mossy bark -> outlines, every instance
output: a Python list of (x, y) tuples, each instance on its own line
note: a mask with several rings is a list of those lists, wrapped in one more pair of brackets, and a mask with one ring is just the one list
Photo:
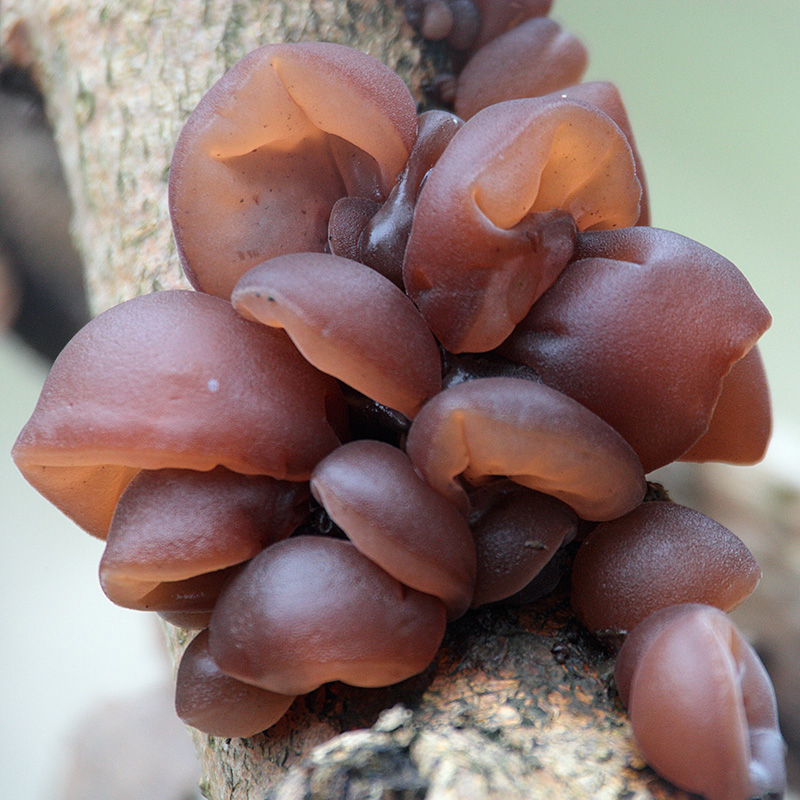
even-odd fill
[[(643, 798), (682, 797), (646, 769), (632, 742), (629, 727), (614, 691), (611, 658), (575, 624), (562, 593), (529, 608), (479, 611), (452, 625), (435, 663), (420, 677), (383, 690), (359, 690), (333, 684), (296, 701), (286, 718), (265, 734), (246, 740), (225, 740), (194, 734), (203, 768), (205, 794), (219, 800), (386, 798), (481, 800), (485, 798)], [(91, 305), (96, 312), (136, 295), (186, 285), (180, 275), (166, 205), (167, 175), (172, 148), (185, 118), (211, 83), (248, 50), (271, 41), (326, 40), (349, 44), (379, 57), (399, 72), (419, 97), (420, 85), (431, 76), (431, 62), (403, 21), (401, 10), (388, 0), (151, 0), (114, 3), (97, 0), (6, 0), (0, 16), (0, 38), (12, 59), (30, 58), (37, 72), (57, 138), (74, 206), (74, 232), (86, 265)], [(187, 636), (172, 628), (168, 637), (177, 658)]]

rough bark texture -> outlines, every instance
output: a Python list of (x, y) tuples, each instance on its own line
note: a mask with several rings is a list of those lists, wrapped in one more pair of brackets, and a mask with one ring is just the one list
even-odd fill
[[(195, 733), (207, 796), (220, 799), (381, 798), (480, 800), (487, 798), (683, 798), (646, 768), (631, 742), (630, 730), (614, 692), (611, 660), (573, 621), (562, 593), (546, 601), (522, 610), (483, 610), (453, 625), (434, 665), (422, 676), (389, 689), (368, 691), (333, 685), (298, 700), (285, 719), (267, 733), (246, 741), (217, 739)], [(416, 93), (430, 71), (398, 9), (390, 0), (141, 0), (108, 4), (95, 0), (6, 0), (0, 19), (0, 38), (18, 57), (30, 47), (56, 133), (74, 205), (74, 231), (85, 260), (91, 302), (95, 312), (140, 293), (182, 285), (166, 207), (166, 186), (170, 154), (183, 121), (207, 88), (245, 52), (268, 41), (327, 40), (350, 44), (384, 59), (404, 77)], [(168, 633), (176, 657), (188, 637), (174, 628)]]

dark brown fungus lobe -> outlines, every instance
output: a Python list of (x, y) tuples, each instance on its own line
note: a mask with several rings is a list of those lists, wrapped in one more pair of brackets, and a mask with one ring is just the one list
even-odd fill
[(756, 463), (764, 457), (770, 438), (772, 427), (771, 401), (766, 374), (758, 346), (754, 346), (742, 359), (735, 363), (723, 380), (721, 394), (715, 407), (707, 430), (702, 436), (680, 459), (684, 461), (723, 461), (742, 465)]
[(226, 585), (215, 606), (210, 625), (210, 649), (215, 662), (225, 674), (259, 687), (285, 694), (304, 694), (327, 682), (338, 680), (357, 686), (374, 687), (392, 684), (422, 672), (432, 660), (443, 638), (446, 621), (446, 606), (437, 598), (404, 586), (360, 552), (350, 541), (314, 536), (301, 536), (275, 543), (253, 559), (242, 572)]
[(578, 522), (577, 516), (571, 508), (555, 498), (508, 481), (503, 481), (476, 488), (469, 492), (470, 507), (469, 525), (475, 540), (477, 555), (477, 576), (472, 606), (476, 607), (506, 599), (528, 586), (547, 564), (561, 545), (567, 543), (575, 536)]
[(193, 287), (227, 299), (239, 277), (260, 262), (287, 252), (324, 251), (332, 205), (345, 195), (383, 201), (405, 163), (416, 135), (416, 107), (408, 90), (397, 74), (373, 57), (333, 43), (269, 44), (248, 54), (212, 87), (190, 116), (176, 144), (170, 172), (169, 206), (182, 266)]
[[(770, 315), (739, 270), (721, 255), (679, 234), (644, 226), (624, 230), (586, 233), (579, 236), (573, 261), (500, 349), (504, 355), (536, 370), (545, 382), (579, 401), (619, 431), (637, 452), (647, 473), (676, 459), (688, 450), (706, 431), (721, 393), (723, 380), (735, 363), (745, 356), (772, 321)], [(763, 425), (760, 418), (747, 423)]]
[(410, 299), (386, 278), (365, 265), (329, 254), (297, 253), (272, 259), (250, 270), (238, 283), (231, 299), (238, 312), (248, 319), (285, 330), (308, 361), (322, 371), (337, 378), (377, 402), (413, 417), (423, 402), (441, 388), (441, 359), (435, 339)]
[(405, 287), (439, 340), (451, 352), (485, 352), (498, 346), (558, 276), (573, 254), (575, 230), (621, 227), (633, 224), (639, 216), (640, 189), (629, 144), (619, 127), (601, 110), (582, 103), (552, 96), (504, 102), (484, 109), (463, 125), (431, 171), (419, 195), (403, 268)]
[(306, 483), (280, 481), (264, 476), (246, 476), (219, 467), (208, 472), (168, 469), (152, 471), (144, 470), (136, 475), (121, 495), (114, 514), (100, 565), (100, 583), (110, 600), (125, 606), (139, 608), (143, 599), (162, 583), (181, 581), (206, 573), (220, 570), (249, 560), (269, 544), (289, 536), (302, 519), (305, 511), (301, 504), (310, 496)]
[(358, 245), (359, 239), (366, 225), (381, 207), (380, 203), (366, 198), (352, 197), (344, 197), (336, 201), (331, 211), (328, 227), (328, 250), (331, 254), (358, 261), (359, 252)]
[(175, 705), (177, 714), (186, 724), (211, 735), (225, 737), (250, 737), (272, 726), (284, 715), (295, 698), (275, 693), (246, 684), (222, 673), (211, 656), (208, 645), (208, 631), (201, 631), (192, 641), (182, 655), (176, 678)]
[(311, 491), (330, 516), (362, 553), (400, 582), (416, 590), (439, 597), (447, 606), (449, 619), (455, 619), (464, 613), (472, 601), (476, 571), (475, 546), (468, 525), (459, 511), (420, 478), (407, 455), (400, 450), (382, 442), (363, 440), (349, 443), (337, 449), (316, 467), (311, 479)]
[(419, 115), (419, 133), (404, 170), (380, 210), (367, 221), (359, 238), (356, 260), (375, 269), (403, 289), (402, 265), (418, 194), (426, 176), (463, 123), (459, 118), (445, 111), (434, 110)]
[(501, 35), (475, 53), (460, 73), (456, 90), (455, 113), (466, 120), (485, 107), (502, 101), (542, 96), (579, 82), (588, 65), (588, 53), (578, 38), (562, 29), (557, 23), (547, 18), (532, 18)]
[(108, 310), (84, 327), (65, 348), (52, 367), (32, 416), (18, 437), (12, 454), (24, 477), (44, 496), (90, 533), (105, 539), (119, 497), (136, 472), (172, 468), (207, 471), (219, 466), (244, 474), (267, 475), (280, 479), (307, 480), (315, 464), (339, 444), (346, 409), (337, 381), (310, 366), (285, 333), (243, 320), (226, 301), (196, 292), (175, 290), (141, 296)]
[(774, 689), (759, 658), (724, 612), (705, 605), (687, 604), (667, 608), (649, 617), (630, 633), (617, 658), (615, 676), (622, 701), (627, 705), (635, 739), (648, 764), (659, 774), (681, 788), (701, 795), (708, 800), (746, 800), (757, 797), (782, 796), (786, 786), (785, 746), (779, 730)]
[(580, 517), (591, 520), (613, 519), (633, 509), (643, 498), (646, 486), (641, 466), (630, 446), (608, 425), (584, 407), (550, 387), (527, 380), (503, 377), (478, 379), (452, 386), (436, 396), (425, 405), (412, 424), (407, 438), (407, 452), (422, 477), (436, 490), (467, 514), (469, 504), (468, 496), (457, 477), (462, 474), (469, 483), (483, 483), (488, 476), (505, 476), (522, 485), (553, 496), (570, 505)]
[(704, 603), (729, 612), (750, 595), (761, 579), (761, 570), (745, 544), (725, 527), (699, 512), (671, 502), (656, 501), (644, 503), (624, 517), (597, 525), (581, 545), (573, 564), (571, 604), (580, 620), (596, 635), (623, 636), (647, 616), (664, 607), (681, 603)]

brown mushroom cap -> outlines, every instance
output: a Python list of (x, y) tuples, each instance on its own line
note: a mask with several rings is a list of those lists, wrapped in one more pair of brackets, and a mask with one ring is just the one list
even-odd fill
[(423, 402), (441, 388), (441, 359), (435, 339), (410, 299), (388, 279), (363, 264), (329, 254), (315, 253), (297, 253), (276, 258), (254, 267), (238, 282), (232, 296), (233, 307), (248, 319), (285, 330), (308, 361), (321, 370), (338, 378), (377, 402), (413, 417)]
[(771, 323), (770, 315), (738, 268), (719, 254), (679, 234), (644, 226), (622, 230), (586, 233), (578, 236), (574, 259), (551, 289), (539, 300), (501, 349), (503, 354), (534, 369), (545, 382), (580, 402), (618, 430), (637, 452), (647, 473), (678, 458), (706, 431), (721, 392), (723, 379), (737, 361), (744, 357)]
[(598, 524), (583, 542), (575, 558), (572, 573), (572, 606), (579, 618), (592, 632), (602, 635), (624, 635), (647, 616), (664, 607), (681, 603), (704, 603), (729, 612), (750, 595), (761, 579), (761, 571), (753, 556), (741, 540), (725, 527), (703, 514), (675, 503), (654, 501), (644, 503), (622, 518)]
[(132, 477), (141, 469), (179, 468), (206, 471), (220, 465), (239, 473), (305, 481), (316, 463), (338, 445), (345, 405), (337, 382), (308, 365), (285, 333), (246, 321), (225, 301), (200, 293), (175, 290), (141, 296), (110, 309), (85, 326), (64, 349), (49, 374), (32, 417), (21, 432), (12, 453), (19, 470), (36, 489), (90, 533), (105, 539), (117, 500)]
[(475, 489), (469, 493), (471, 509), (469, 523), (475, 542), (477, 553), (477, 575), (472, 605), (476, 607), (506, 599), (527, 587), (548, 563), (560, 546), (573, 538), (577, 530), (578, 519), (574, 511), (564, 503), (551, 496), (537, 492), (509, 481), (503, 481)]
[(597, 107), (552, 96), (510, 101), (481, 110), (459, 130), (430, 173), (420, 193), (403, 266), (405, 287), (439, 340), (450, 352), (483, 352), (498, 347), (560, 273), (572, 255), (575, 230), (600, 229), (628, 226), (638, 219), (641, 192), (629, 144), (619, 127)]
[(302, 519), (304, 510), (299, 507), (310, 495), (305, 483), (278, 481), (266, 476), (246, 476), (218, 467), (208, 472), (168, 469), (154, 471), (144, 470), (137, 474), (122, 493), (114, 514), (100, 565), (100, 580), (104, 591), (111, 600), (127, 607), (137, 607), (137, 601), (147, 595), (161, 583), (180, 581), (247, 561), (269, 544), (289, 536)]
[(340, 447), (318, 464), (311, 478), (311, 491), (330, 516), (362, 553), (400, 582), (417, 590), (439, 597), (447, 605), (450, 620), (461, 616), (471, 604), (475, 582), (475, 545), (466, 522), (457, 509), (423, 481), (415, 471), (409, 458), (401, 450), (379, 441), (360, 440)]
[(176, 678), (175, 708), (178, 715), (186, 724), (213, 736), (230, 737), (250, 737), (272, 726), (284, 715), (295, 698), (275, 693), (246, 684), (222, 673), (211, 656), (208, 646), (208, 631), (202, 631), (192, 641), (182, 655)]
[(212, 87), (189, 117), (176, 145), (170, 172), (169, 205), (181, 263), (194, 287), (227, 299), (239, 277), (256, 264), (287, 252), (322, 251), (325, 247), (328, 221), (333, 203), (350, 194), (382, 201), (405, 164), (416, 134), (416, 107), (407, 87), (395, 73), (373, 57), (334, 43), (271, 44), (249, 53)]
[(691, 448), (680, 457), (681, 461), (721, 461), (737, 464), (753, 464), (761, 460), (766, 453), (772, 430), (772, 419), (770, 393), (765, 370), (757, 344), (744, 357), (734, 364), (723, 380), (721, 393), (715, 407), (707, 430)]
[(462, 472), (468, 481), (477, 482), (488, 476), (507, 476), (517, 483), (556, 497), (571, 506), (580, 517), (592, 520), (613, 519), (631, 510), (642, 500), (646, 488), (641, 465), (630, 447), (614, 430), (586, 408), (548, 386), (517, 378), (484, 378), (455, 385), (437, 395), (425, 405), (412, 423), (407, 440), (407, 452), (422, 477), (443, 496), (466, 512), (469, 501), (457, 478)]
[(466, 120), (482, 109), (501, 101), (542, 96), (579, 82), (588, 65), (588, 53), (578, 38), (564, 30), (555, 22), (543, 16), (528, 20), (498, 37), (478, 50), (467, 63), (459, 75), (456, 92), (455, 113)]
[(774, 691), (769, 678), (757, 655), (723, 611), (708, 606), (689, 604), (667, 608), (649, 617), (632, 631), (619, 653), (615, 674), (620, 693), (627, 705), (636, 741), (649, 765), (673, 784), (711, 800), (747, 800), (752, 797), (781, 796), (786, 787), (785, 748), (779, 729)]
[(224, 589), (213, 612), (210, 627), (210, 647), (213, 658), (223, 672), (252, 685), (286, 694), (306, 693), (327, 682), (337, 680), (357, 686), (372, 687), (392, 684), (423, 671), (432, 660), (444, 635), (446, 610), (440, 599), (404, 586), (362, 554), (351, 542), (316, 536), (300, 536), (276, 543), (262, 552)]

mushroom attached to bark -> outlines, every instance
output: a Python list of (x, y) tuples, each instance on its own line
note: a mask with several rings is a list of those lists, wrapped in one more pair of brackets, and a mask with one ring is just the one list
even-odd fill
[[(219, 467), (208, 472), (170, 469), (152, 471), (144, 470), (136, 475), (120, 497), (114, 514), (100, 565), (100, 582), (106, 595), (117, 604), (132, 608), (148, 608), (148, 597), (158, 586), (163, 591), (174, 588), (175, 583), (242, 563), (252, 558), (269, 544), (289, 536), (302, 519), (304, 510), (299, 506), (310, 496), (306, 483), (281, 481), (265, 476), (247, 476)], [(158, 610), (171, 612), (162, 599)], [(179, 610), (188, 611), (184, 602)], [(198, 613), (212, 608), (197, 608)]]
[(466, 120), (488, 106), (502, 101), (542, 96), (579, 82), (587, 67), (588, 57), (586, 49), (577, 37), (565, 31), (555, 22), (547, 18), (532, 18), (498, 37), (477, 51), (459, 74), (455, 102), (455, 113)]
[(600, 109), (576, 101), (551, 96), (500, 103), (480, 111), (459, 130), (427, 178), (418, 199), (403, 268), (405, 287), (439, 340), (451, 352), (485, 352), (498, 346), (556, 279), (573, 254), (575, 230), (602, 229), (632, 225), (638, 218), (641, 192), (629, 144), (620, 128)]
[(254, 558), (224, 589), (213, 612), (210, 627), (210, 647), (213, 658), (224, 673), (252, 685), (285, 694), (306, 693), (327, 682), (338, 680), (357, 686), (370, 687), (389, 685), (422, 672), (431, 662), (445, 633), (446, 607), (438, 598), (406, 587), (362, 554), (351, 542), (316, 536), (300, 536), (276, 543)]
[(277, 694), (242, 682), (223, 674), (210, 654), (208, 644), (208, 630), (199, 633), (192, 641), (182, 655), (176, 678), (175, 705), (177, 714), (186, 724), (213, 736), (228, 737), (250, 737), (272, 726), (285, 714), (296, 697)]
[(469, 493), (471, 510), (469, 522), (477, 550), (477, 575), (472, 605), (476, 607), (506, 599), (519, 592), (531, 583), (550, 561), (559, 548), (573, 539), (577, 531), (578, 519), (574, 511), (564, 503), (551, 496), (537, 492), (509, 481), (502, 481), (477, 488)]
[(422, 477), (436, 490), (466, 513), (469, 507), (468, 497), (457, 477), (462, 474), (469, 483), (481, 482), (488, 476), (507, 476), (517, 483), (556, 497), (571, 506), (580, 517), (591, 520), (609, 520), (625, 514), (641, 502), (646, 488), (642, 467), (630, 446), (608, 425), (581, 405), (548, 386), (517, 378), (484, 378), (455, 385), (437, 395), (425, 405), (412, 424), (407, 441), (407, 452)]
[(761, 579), (761, 570), (745, 544), (728, 529), (703, 514), (675, 503), (655, 501), (644, 503), (622, 518), (598, 524), (582, 544), (575, 558), (572, 573), (572, 606), (580, 620), (596, 635), (623, 636), (645, 618), (661, 608), (681, 603), (704, 603), (729, 612), (750, 595)]
[(425, 400), (441, 389), (441, 359), (435, 339), (410, 299), (388, 279), (363, 264), (329, 254), (315, 253), (298, 253), (272, 259), (250, 270), (238, 283), (232, 295), (233, 306), (245, 317), (273, 327), (284, 328), (306, 359), (320, 370), (336, 377), (372, 399), (412, 418)]
[(456, 508), (420, 478), (407, 455), (395, 447), (378, 441), (361, 440), (350, 443), (339, 448), (317, 465), (311, 479), (311, 491), (337, 525), (341, 528), (360, 551), (400, 582), (414, 589), (439, 597), (447, 606), (450, 620), (461, 616), (471, 604), (475, 582), (475, 544), (466, 521)]
[(627, 707), (637, 744), (651, 768), (679, 787), (712, 800), (748, 800), (755, 797), (782, 796), (786, 786), (785, 746), (779, 730), (775, 696), (771, 681), (757, 655), (723, 611), (704, 605), (689, 604), (669, 607), (650, 616), (630, 633), (618, 656), (615, 674), (620, 696)]
[(182, 266), (194, 287), (227, 299), (239, 277), (252, 267), (269, 258), (292, 252), (321, 252), (325, 247), (331, 207), (344, 195), (383, 201), (407, 159), (416, 134), (416, 107), (403, 81), (389, 68), (371, 56), (332, 43), (270, 44), (248, 54), (212, 87), (189, 117), (176, 145), (170, 172), (169, 206)]
[(284, 333), (244, 320), (223, 300), (196, 292), (176, 290), (141, 296), (108, 310), (84, 327), (65, 348), (52, 368), (32, 416), (18, 437), (12, 455), (26, 479), (70, 518), (94, 535), (105, 539), (119, 497), (134, 475), (142, 469), (178, 468), (205, 471), (221, 466), (238, 473), (306, 481), (316, 463), (341, 442), (345, 409), (338, 383), (309, 365)]
[[(545, 382), (580, 402), (618, 430), (637, 452), (647, 472), (674, 461), (687, 451), (706, 431), (720, 395), (724, 378), (735, 364), (747, 354), (772, 321), (769, 313), (738, 269), (721, 255), (679, 234), (653, 228), (637, 227), (623, 230), (585, 233), (578, 237), (574, 259), (501, 348), (504, 355), (534, 369)], [(768, 406), (760, 402), (755, 410), (758, 416), (746, 422), (763, 430)]]

